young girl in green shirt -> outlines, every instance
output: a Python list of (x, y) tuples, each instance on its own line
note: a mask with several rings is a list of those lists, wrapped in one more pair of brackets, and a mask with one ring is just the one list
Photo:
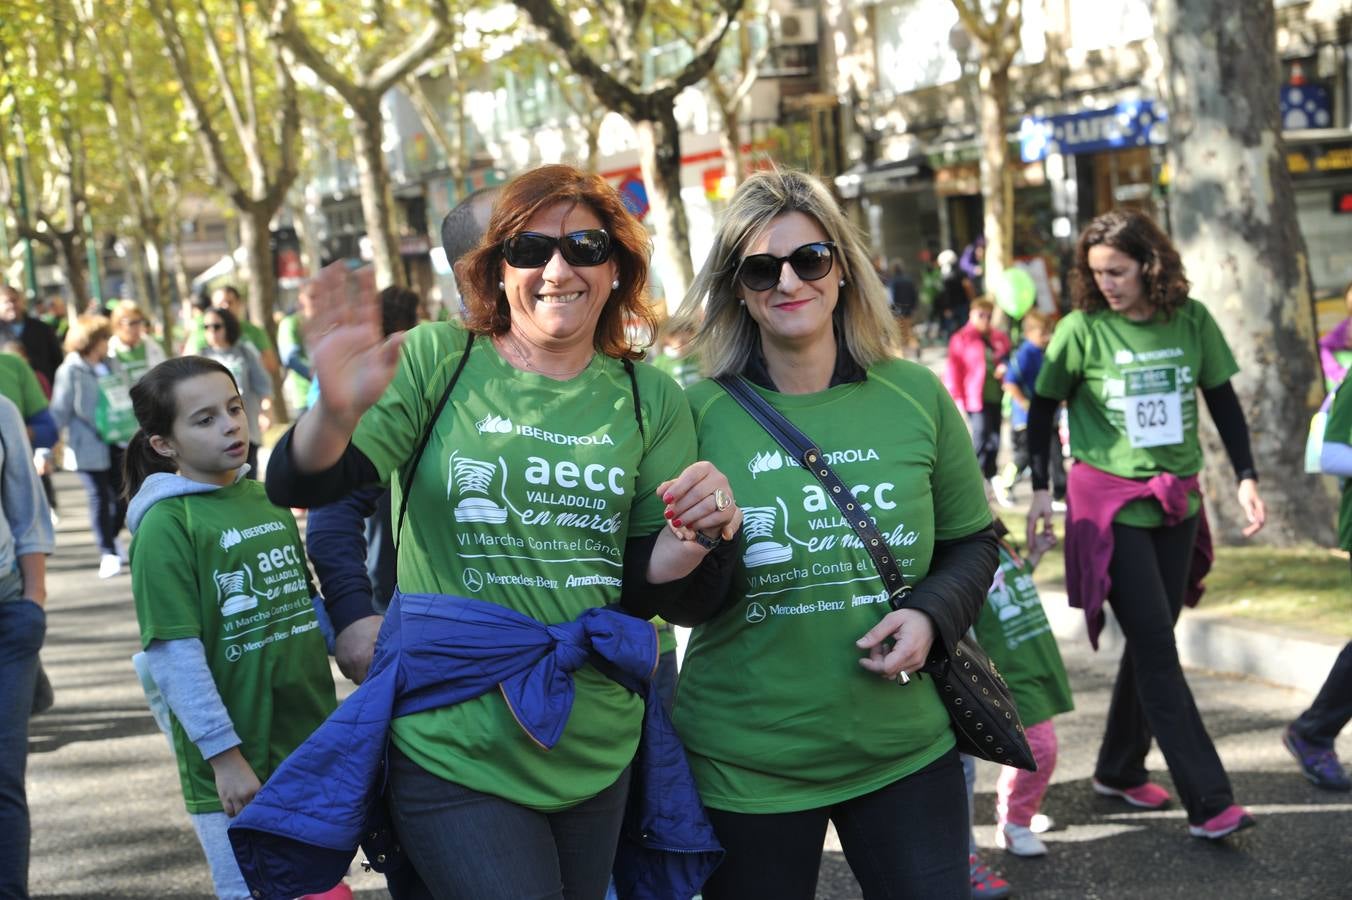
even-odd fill
[(229, 820), (240, 812), (276, 768), (336, 706), (335, 692), (298, 530), (289, 510), (270, 504), (261, 483), (245, 478), (248, 432), (243, 401), (227, 368), (201, 356), (171, 359), (149, 371), (130, 391), (139, 427), (127, 450), (126, 481), (131, 502), (127, 521), (134, 534), (130, 552), (134, 601), (149, 672), (170, 709), (169, 737), (175, 753), (186, 807), (209, 862), (218, 897), (249, 898), (226, 834)]

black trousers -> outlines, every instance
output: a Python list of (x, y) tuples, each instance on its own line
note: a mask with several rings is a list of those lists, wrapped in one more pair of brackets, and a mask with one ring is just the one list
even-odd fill
[[(1059, 434), (1053, 429), (1049, 454), (1049, 472), (1053, 496), (1057, 500), (1063, 500), (1066, 494), (1067, 476)], [(1011, 488), (1030, 466), (1030, 454), (1028, 442), (1028, 432), (1026, 426), (1012, 429), (1011, 433), (1013, 446), (1012, 461), (1015, 468), (1014, 481), (1009, 484)]]
[(1341, 651), (1311, 707), (1299, 716), (1292, 726), (1298, 736), (1318, 747), (1332, 749), (1337, 736), (1352, 718), (1352, 641)]
[(969, 830), (965, 778), (957, 751), (951, 751), (923, 769), (871, 793), (832, 806), (787, 813), (751, 814), (708, 809), (708, 816), (727, 855), (705, 884), (702, 895), (707, 900), (751, 900), (758, 897), (779, 900), (813, 900), (828, 821), (835, 825), (846, 859), (868, 900), (969, 900), (971, 893), (968, 866)]
[(1196, 706), (1179, 661), (1173, 628), (1181, 611), (1198, 520), (1195, 516), (1176, 525), (1149, 529), (1113, 524), (1114, 549), (1109, 571), (1112, 584), (1108, 600), (1127, 640), (1109, 709), (1105, 733), (1094, 776), (1108, 786), (1126, 790), (1148, 781), (1145, 759), (1153, 738), (1158, 741), (1190, 823), (1200, 825), (1233, 803), (1231, 784)]

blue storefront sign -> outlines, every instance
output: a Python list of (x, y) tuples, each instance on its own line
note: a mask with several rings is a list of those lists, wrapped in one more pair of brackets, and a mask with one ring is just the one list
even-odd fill
[(1164, 144), (1167, 139), (1167, 114), (1162, 104), (1147, 99), (1122, 102), (1110, 108), (1080, 113), (1046, 117), (1029, 116), (1022, 120), (1019, 136), (1021, 158), (1025, 163), (1040, 160), (1053, 153), (1070, 155), (1154, 144)]
[(1280, 105), (1283, 129), (1297, 130), (1329, 127), (1332, 122), (1330, 93), (1322, 84), (1285, 84), (1280, 91)]

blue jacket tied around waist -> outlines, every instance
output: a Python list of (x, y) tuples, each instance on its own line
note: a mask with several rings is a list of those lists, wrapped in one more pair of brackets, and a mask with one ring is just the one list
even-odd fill
[(571, 622), (550, 626), (498, 605), (463, 597), (425, 594), (396, 594), (385, 619), (368, 678), (278, 769), (230, 826), (230, 837), (243, 874), (255, 897), (282, 899), (328, 890), (341, 879), (362, 842), (379, 869), (388, 848), (373, 845), (388, 835), (384, 799), (386, 747), (393, 718), (458, 703), (499, 687), (522, 728), (541, 746), (552, 749), (562, 734), (575, 696), (572, 673), (590, 660), (615, 680), (647, 698), (642, 737), (634, 762), (629, 801), (614, 869), (617, 891), (623, 900), (686, 900), (696, 893), (723, 855), (704, 812), (682, 746), (650, 682), (659, 650), (651, 624), (609, 609), (590, 609)]

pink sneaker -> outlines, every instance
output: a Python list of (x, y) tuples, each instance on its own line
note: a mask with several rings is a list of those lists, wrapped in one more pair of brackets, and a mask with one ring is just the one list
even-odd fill
[(1256, 819), (1242, 807), (1237, 805), (1231, 805), (1222, 812), (1200, 825), (1189, 825), (1189, 832), (1192, 836), (1216, 840), (1227, 836), (1233, 833), (1256, 825)]
[(354, 895), (351, 889), (344, 881), (340, 881), (336, 886), (322, 893), (305, 895), (298, 900), (353, 900)]
[(1136, 787), (1125, 789), (1113, 788), (1102, 783), (1096, 779), (1092, 779), (1091, 783), (1095, 793), (1102, 796), (1115, 797), (1125, 800), (1128, 804), (1140, 808), (1154, 810), (1161, 809), (1168, 805), (1171, 799), (1167, 790), (1157, 784), (1146, 782)]

